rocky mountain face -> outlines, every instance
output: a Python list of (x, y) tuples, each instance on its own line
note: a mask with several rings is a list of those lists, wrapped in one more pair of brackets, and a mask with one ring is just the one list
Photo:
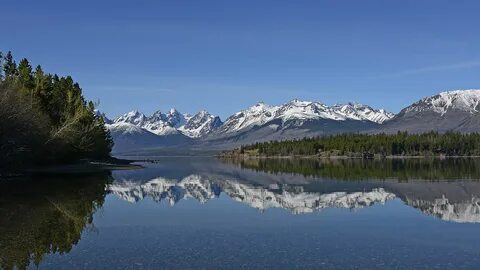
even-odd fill
[(159, 136), (177, 134), (182, 134), (191, 138), (196, 138), (200, 137), (204, 134), (206, 134), (221, 124), (221, 122), (219, 118), (212, 115), (205, 111), (202, 111), (193, 116), (186, 114), (182, 114), (175, 109), (171, 109), (168, 113), (164, 113), (158, 111), (147, 117), (143, 113), (136, 111), (132, 111), (121, 116), (112, 121), (114, 124), (122, 123), (131, 124), (146, 130)]
[(431, 131), (446, 132), (446, 131), (465, 132), (476, 132), (480, 131), (480, 108), (479, 104), (480, 98), (480, 90), (457, 90), (439, 93), (440, 94), (424, 98), (403, 109), (393, 118), (378, 129), (388, 133), (394, 133), (398, 131), (407, 131), (411, 133), (419, 133)]
[(380, 124), (394, 116), (394, 115), (383, 110), (378, 110), (374, 109), (369, 106), (356, 103), (351, 103), (340, 105), (328, 106), (318, 102), (314, 102), (295, 100), (289, 102), (280, 106), (270, 106), (263, 103), (258, 103), (248, 109), (238, 112), (227, 118), (223, 125), (218, 131), (221, 133), (230, 133), (242, 131), (255, 126), (261, 126), (273, 121), (278, 122), (286, 123), (290, 121), (295, 121), (297, 125), (313, 120), (324, 120), (345, 121), (349, 120), (358, 121), (365, 121)]
[(108, 119), (100, 112), (95, 112), (103, 118), (110, 132), (115, 143), (113, 153), (125, 152), (147, 148), (162, 147), (176, 145), (183, 145), (192, 143), (194, 139), (199, 138), (208, 134), (222, 124), (220, 118), (212, 115), (205, 111), (202, 111), (192, 116), (188, 114), (183, 114), (174, 109), (172, 109), (166, 113), (157, 111), (150, 116), (147, 116), (140, 112), (135, 110), (127, 113), (113, 120)]
[(181, 134), (173, 133), (160, 136), (149, 131), (134, 124), (120, 122), (106, 125), (110, 132), (115, 144), (112, 150), (113, 153), (121, 153), (141, 149), (156, 147), (163, 147), (171, 145), (181, 145), (190, 143), (191, 139)]
[(225, 149), (237, 147), (243, 144), (248, 144), (263, 141), (293, 139), (349, 132), (356, 132), (363, 131), (375, 128), (394, 116), (393, 114), (381, 109), (380, 110), (374, 109), (369, 106), (356, 103), (329, 106), (318, 102), (294, 100), (279, 106), (270, 106), (263, 103), (259, 103), (247, 109), (234, 114), (226, 119), (222, 126), (203, 140), (217, 148)]
[(189, 117), (185, 124), (179, 127), (178, 130), (181, 133), (189, 137), (193, 138), (197, 138), (204, 137), (211, 133), (215, 130), (222, 125), (222, 122), (218, 116), (214, 116), (210, 114), (206, 111), (202, 111), (191, 117)]

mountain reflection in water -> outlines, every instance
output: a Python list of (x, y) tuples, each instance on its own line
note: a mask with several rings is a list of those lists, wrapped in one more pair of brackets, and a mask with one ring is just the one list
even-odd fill
[[(149, 164), (145, 170), (117, 172), (113, 174), (115, 181), (106, 188), (109, 192), (129, 202), (136, 202), (148, 196), (158, 203), (165, 200), (172, 206), (184, 199), (193, 198), (203, 203), (220, 196), (222, 192), (234, 200), (263, 211), (270, 208), (283, 208), (294, 214), (309, 213), (326, 208), (362, 208), (397, 198), (426, 214), (448, 221), (459, 222), (480, 222), (480, 182), (476, 178), (479, 173), (476, 159), (441, 159), (366, 160), (267, 159), (232, 160), (222, 163), (212, 159), (208, 162), (195, 162), (184, 164), (166, 159), (157, 164)], [(175, 168), (176, 175), (168, 175)]]
[[(268, 216), (275, 222), (292, 222), (308, 217), (316, 217), (316, 213), (328, 208), (341, 208), (352, 209), (378, 207), (387, 209), (394, 216), (402, 212), (397, 207), (412, 209), (417, 221), (420, 215), (437, 224), (443, 219), (446, 224), (460, 226), (456, 223), (480, 223), (480, 182), (478, 176), (478, 161), (474, 159), (434, 160), (386, 160), (382, 161), (346, 160), (327, 161), (315, 160), (235, 160), (222, 161), (210, 158), (164, 158), (155, 163), (143, 163), (145, 169), (117, 171), (99, 175), (53, 178), (44, 177), (0, 182), (0, 269), (21, 269), (42, 267), (46, 269), (55, 268), (69, 269), (70, 265), (79, 268), (105, 268), (105, 261), (112, 261), (114, 255), (127, 261), (116, 260), (112, 268), (125, 267), (132, 257), (123, 254), (132, 250), (116, 250), (124, 247), (114, 239), (121, 238), (133, 245), (135, 237), (160, 238), (160, 240), (180, 241), (183, 233), (194, 233), (197, 238), (188, 239), (188, 243), (202, 246), (206, 239), (195, 232), (220, 233), (220, 239), (228, 239), (224, 244), (238, 255), (235, 244), (251, 231), (240, 223), (241, 218), (263, 215), (275, 208), (286, 209), (286, 216), (277, 214)], [(170, 216), (171, 228), (160, 223), (149, 227), (156, 214), (147, 216), (138, 215), (136, 221), (143, 229), (124, 224), (112, 214), (127, 218), (122, 221), (128, 223), (132, 214), (148, 210), (152, 201), (155, 208), (163, 208), (162, 201), (172, 206), (160, 213)], [(221, 219), (226, 218), (224, 227), (202, 225), (204, 216), (174, 215), (186, 209), (175, 206), (185, 199), (200, 203), (189, 206), (192, 212), (201, 209)], [(311, 223), (293, 223), (305, 236), (305, 246), (315, 246), (317, 242), (309, 242), (310, 236), (332, 240), (326, 231), (324, 235), (317, 227), (326, 225), (319, 218)], [(351, 232), (350, 237), (374, 237), (374, 235), (355, 234), (356, 227), (363, 224), (345, 218), (341, 226), (351, 226), (341, 233)], [(258, 219), (253, 232), (274, 226), (268, 219)], [(153, 253), (159, 242), (144, 240), (136, 243), (136, 248), (149, 245)], [(360, 249), (363, 242), (359, 241), (358, 260), (370, 255), (376, 249)], [(101, 246), (118, 253), (102, 253), (97, 262), (91, 262)], [(282, 238), (265, 238), (255, 235), (245, 240), (256, 241), (282, 241)], [(239, 219), (228, 224), (229, 216), (219, 210), (235, 211)], [(98, 220), (108, 224), (96, 238), (92, 236), (97, 229)], [(250, 261), (252, 254), (244, 256), (238, 263), (248, 262), (250, 266), (255, 265), (260, 258)], [(368, 226), (375, 226), (383, 216), (369, 216)], [(418, 229), (425, 234), (428, 229), (424, 223), (408, 232), (413, 236)], [(320, 218), (337, 225), (338, 220), (329, 215), (319, 214)], [(187, 223), (193, 225), (177, 232), (174, 228)], [(243, 209), (254, 208), (260, 210), (256, 213), (240, 211), (239, 206)], [(383, 226), (385, 237), (395, 225)], [(458, 233), (463, 229), (471, 233), (476, 227), (459, 227)], [(347, 245), (347, 240), (339, 236), (335, 240)], [(179, 245), (175, 248), (181, 255), (186, 251)], [(385, 248), (392, 243), (376, 242)], [(463, 241), (474, 247), (467, 236)], [(158, 268), (171, 268), (175, 265), (164, 265)], [(83, 243), (81, 252), (74, 249)], [(404, 249), (405, 254), (412, 256), (409, 249)], [(216, 209), (207, 207), (218, 202)], [(288, 241), (295, 241), (299, 236), (295, 235)], [(399, 219), (407, 225), (411, 220)], [(142, 249), (136, 256), (148, 252)], [(67, 265), (61, 258), (69, 258)], [(221, 250), (214, 250), (214, 254), (220, 254)], [(370, 266), (369, 262), (362, 262), (364, 266)], [(289, 214), (306, 214), (295, 217)], [(134, 235), (121, 232), (119, 228)], [(229, 232), (230, 226), (237, 226)]]

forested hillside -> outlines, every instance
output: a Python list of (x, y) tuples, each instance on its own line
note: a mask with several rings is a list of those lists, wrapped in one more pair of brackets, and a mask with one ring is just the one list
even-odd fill
[(313, 138), (306, 138), (301, 140), (277, 141), (258, 143), (242, 147), (233, 151), (226, 152), (225, 155), (270, 156), (293, 156), (297, 155), (302, 156), (308, 155), (329, 156), (342, 156), (361, 157), (366, 155), (397, 156), (431, 156), (435, 155), (456, 156), (475, 156), (480, 155), (480, 134), (476, 133), (465, 134), (448, 132), (441, 134), (436, 132), (432, 132), (420, 134), (409, 134), (405, 132), (399, 132), (396, 134), (377, 134), (373, 135), (363, 134), (344, 134)]
[(4, 54), (0, 53), (0, 166), (4, 168), (10, 168), (14, 166), (21, 166), (75, 161), (79, 159), (103, 159), (109, 157), (113, 143), (108, 132), (104, 126), (103, 120), (95, 115), (93, 102), (83, 99), (81, 86), (69, 76), (64, 77), (44, 72), (39, 64), (34, 69), (27, 59), (23, 59), (17, 64), (10, 52)]

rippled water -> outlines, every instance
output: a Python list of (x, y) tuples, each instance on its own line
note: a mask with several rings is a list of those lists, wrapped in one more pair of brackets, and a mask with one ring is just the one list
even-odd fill
[(341, 269), (478, 269), (480, 264), (480, 167), (477, 160), (320, 161), (316, 160), (232, 160), (222, 161), (206, 158), (164, 158), (152, 163), (143, 163), (145, 169), (114, 172), (91, 176), (45, 177), (1, 182), (0, 187), (0, 268), (81, 269), (288, 269), (296, 268)]

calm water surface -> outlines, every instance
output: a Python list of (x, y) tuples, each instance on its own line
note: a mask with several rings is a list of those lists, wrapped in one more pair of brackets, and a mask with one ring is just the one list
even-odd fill
[(163, 158), (154, 163), (143, 163), (145, 169), (113, 172), (95, 176), (45, 177), (0, 182), (0, 268), (8, 269), (279, 269), (480, 269), (480, 163), (476, 160), (319, 161), (309, 160), (272, 160), (222, 161), (206, 158)]

